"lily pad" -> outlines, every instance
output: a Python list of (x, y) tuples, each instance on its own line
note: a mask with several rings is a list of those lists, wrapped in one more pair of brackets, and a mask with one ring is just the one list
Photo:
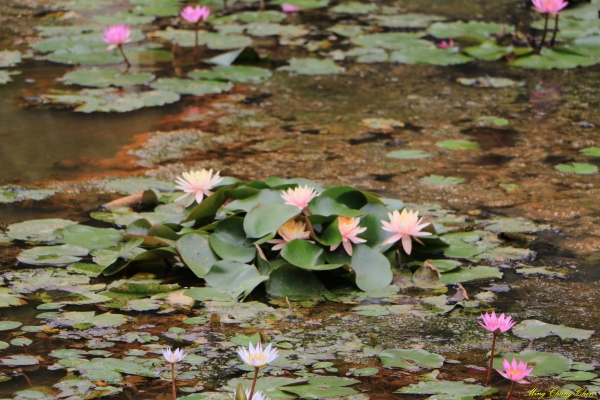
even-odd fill
[(96, 87), (103, 88), (111, 86), (121, 87), (125, 86), (146, 84), (156, 77), (150, 73), (123, 73), (122, 71), (115, 69), (97, 69), (95, 68), (90, 70), (81, 70), (70, 72), (63, 76), (63, 83), (69, 85), (74, 84), (82, 86)]
[(442, 282), (445, 284), (454, 284), (466, 282), (485, 281), (496, 279), (501, 279), (504, 274), (495, 267), (477, 266), (470, 268), (462, 268), (445, 273), (441, 275)]
[(394, 119), (386, 118), (367, 118), (362, 120), (361, 121), (361, 125), (365, 126), (372, 129), (383, 130), (388, 130), (386, 131), (392, 130), (395, 128), (400, 128), (406, 125), (402, 122)]
[(428, 48), (432, 43), (421, 39), (424, 34), (390, 32), (387, 33), (377, 33), (352, 37), (351, 40), (353, 44), (366, 47), (373, 47), (392, 50), (397, 50), (408, 49), (416, 47), (421, 48)]
[(400, 368), (409, 371), (417, 371), (421, 368), (438, 368), (442, 367), (444, 361), (444, 357), (427, 351), (422, 349), (395, 349), (393, 350), (385, 350), (379, 354), (383, 366), (391, 368)]
[(568, 371), (556, 376), (556, 379), (560, 379), (570, 381), (588, 381), (596, 378), (598, 375), (591, 372), (579, 371)]
[(596, 332), (592, 330), (586, 330), (568, 327), (561, 325), (548, 324), (538, 320), (525, 320), (513, 327), (512, 332), (517, 336), (526, 339), (533, 340), (555, 335), (563, 339), (587, 340)]
[(209, 81), (208, 80), (200, 81), (176, 78), (161, 78), (151, 84), (152, 88), (164, 91), (175, 92), (181, 94), (186, 94), (198, 96), (209, 94), (220, 93), (231, 90), (233, 88), (233, 84), (229, 82)]
[(344, 72), (346, 70), (331, 60), (322, 60), (311, 58), (306, 58), (302, 59), (296, 58), (289, 59), (289, 65), (278, 68), (278, 71), (287, 71), (296, 73), (302, 75), (315, 75), (336, 74)]
[(246, 32), (250, 35), (258, 37), (274, 36), (291, 37), (297, 37), (305, 35), (309, 32), (300, 26), (292, 25), (283, 25), (275, 23), (252, 23), (245, 26)]
[(391, 28), (426, 28), (433, 22), (446, 20), (446, 18), (438, 15), (430, 15), (407, 13), (408, 14), (388, 15), (372, 15), (369, 17), (375, 21), (375, 25)]
[(600, 157), (600, 147), (590, 147), (592, 148), (588, 148), (580, 150), (581, 153), (588, 156), (596, 157)]
[(33, 220), (9, 225), (6, 235), (12, 239), (34, 242), (49, 242), (54, 241), (57, 237), (55, 233), (56, 229), (62, 229), (69, 225), (75, 224), (78, 222), (62, 219), (43, 219), (39, 220)]
[(25, 355), (12, 355), (7, 358), (1, 359), (2, 363), (9, 366), (30, 366), (39, 364), (39, 359), (33, 356)]
[[(0, 203), (7, 203), (18, 202), (26, 200), (37, 200), (35, 201), (43, 200), (55, 194), (57, 190), (51, 189), (41, 189), (29, 188), (18, 186), (0, 186)], [(4, 72), (5, 71), (0, 71), (0, 74)]]
[(32, 265), (58, 265), (75, 263), (80, 261), (82, 257), (88, 255), (89, 250), (85, 248), (67, 244), (60, 246), (50, 246), (36, 247), (22, 251), (17, 258), (19, 262)]
[(73, 246), (82, 247), (91, 250), (107, 248), (116, 246), (118, 242), (123, 242), (124, 240), (119, 231), (111, 228), (98, 228), (77, 224), (73, 224), (65, 227), (57, 233), (56, 243), (65, 243)]
[(129, 13), (119, 12), (113, 15), (97, 15), (92, 18), (92, 20), (101, 24), (106, 25), (112, 25), (121, 24), (130, 25), (147, 24), (152, 22), (156, 19), (154, 15), (136, 15)]
[(429, 175), (431, 176), (421, 178), (420, 181), (424, 184), (432, 186), (446, 186), (455, 185), (463, 182), (465, 178), (455, 177), (446, 177), (438, 175)]
[(111, 191), (115, 191), (123, 195), (130, 195), (152, 189), (159, 191), (163, 191), (168, 192), (176, 190), (174, 183), (170, 181), (155, 178), (143, 177), (133, 177), (131, 178), (116, 179), (107, 183), (104, 187), (105, 190)]
[(302, 398), (315, 399), (319, 399), (333, 397), (344, 397), (359, 393), (357, 390), (346, 387), (361, 382), (355, 379), (329, 376), (311, 378), (306, 382), (291, 384), (279, 387), (279, 390), (293, 393)]
[(292, 5), (301, 9), (308, 9), (325, 7), (329, 4), (329, 0), (274, 0), (271, 4), (281, 5), (286, 4)]
[(147, 107), (159, 106), (176, 102), (180, 100), (180, 94), (171, 91), (155, 90), (138, 93), (123, 92), (116, 89), (84, 89), (78, 93), (70, 94), (46, 95), (42, 95), (43, 100), (54, 103), (76, 106), (75, 111), (84, 113), (99, 112), (128, 112)]
[(21, 322), (13, 321), (0, 321), (0, 331), (3, 331), (15, 329), (23, 325), (22, 324)]
[[(203, 31), (199, 31), (198, 40), (198, 45), (205, 45), (209, 48), (215, 50), (232, 50), (247, 47), (252, 44), (252, 39), (242, 35), (232, 34), (223, 34)], [(185, 30), (173, 29), (169, 27), (165, 30), (150, 32), (149, 35), (155, 37), (159, 37), (177, 44), (182, 47), (195, 47), (195, 30)]]
[(489, 61), (494, 61), (506, 56), (512, 54), (514, 50), (514, 46), (500, 46), (496, 43), (491, 41), (485, 41), (478, 46), (466, 47), (463, 51), (473, 57), (484, 60)]
[(20, 71), (8, 71), (10, 72), (4, 71), (0, 71), (0, 85), (2, 84), (6, 84), (10, 82), (12, 82), (12, 80), (11, 76), (20, 74)]
[(510, 62), (510, 65), (524, 68), (537, 69), (572, 69), (581, 66), (589, 66), (597, 64), (600, 60), (598, 57), (589, 57), (567, 48), (561, 48), (557, 47), (552, 49), (543, 48), (540, 55), (536, 54), (533, 54), (517, 58), (515, 61)]
[(507, 78), (497, 78), (486, 76), (481, 77), (471, 78), (457, 78), (457, 82), (467, 86), (472, 86), (485, 88), (490, 87), (494, 88), (511, 87), (521, 87), (525, 85), (525, 81), (517, 81)]
[(193, 79), (198, 80), (230, 81), (231, 82), (249, 82), (253, 81), (256, 82), (262, 79), (269, 79), (273, 74), (268, 70), (261, 68), (245, 66), (218, 66), (209, 71), (195, 70), (189, 73), (188, 76)]
[(394, 151), (386, 154), (386, 157), (406, 160), (421, 159), (428, 158), (432, 155), (423, 150), (400, 150), (398, 151)]
[(555, 167), (558, 171), (566, 173), (571, 173), (585, 175), (594, 174), (598, 172), (598, 167), (594, 165), (585, 163), (577, 163), (573, 162), (572, 165), (564, 164), (560, 164)]
[(470, 21), (467, 23), (461, 21), (449, 23), (437, 22), (433, 24), (428, 28), (427, 33), (439, 39), (462, 38), (469, 38), (483, 40), (488, 39), (493, 35), (497, 34), (501, 29), (505, 29), (505, 33), (509, 34), (514, 31), (514, 27), (501, 24), (476, 21)]
[(454, 48), (441, 49), (434, 46), (430, 46), (426, 47), (416, 47), (393, 51), (390, 56), (390, 61), (406, 64), (422, 64), (445, 65), (453, 65), (465, 63), (472, 61), (472, 57), (461, 53)]
[(540, 352), (532, 350), (526, 350), (519, 353), (505, 353), (498, 357), (494, 357), (493, 368), (503, 370), (502, 362), (505, 358), (509, 360), (515, 358), (519, 361), (522, 360), (534, 367), (532, 375), (540, 377), (545, 376), (561, 374), (569, 370), (572, 364), (572, 360), (560, 354)]
[(464, 140), (447, 140), (445, 141), (441, 141), (436, 143), (437, 146), (442, 148), (454, 150), (476, 150), (480, 148), (480, 145), (476, 142)]
[(420, 382), (417, 384), (412, 384), (398, 390), (394, 393), (405, 394), (422, 394), (441, 395), (439, 396), (433, 396), (429, 399), (437, 399), (472, 400), (476, 397), (490, 395), (499, 391), (497, 388), (484, 387), (480, 385), (468, 384), (461, 381), (456, 382), (450, 381), (445, 381), (431, 380), (433, 381)]
[(4, 51), (0, 51), (0, 68), (12, 67), (21, 62), (21, 52), (17, 51), (3, 50)]
[(353, 1), (348, 3), (340, 4), (330, 9), (330, 11), (335, 13), (358, 14), (367, 14), (378, 9), (377, 5), (373, 4), (366, 4)]

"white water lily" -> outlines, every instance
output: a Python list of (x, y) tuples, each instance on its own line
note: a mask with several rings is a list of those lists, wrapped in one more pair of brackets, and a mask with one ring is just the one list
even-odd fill
[(183, 190), (185, 194), (175, 200), (175, 202), (190, 196), (185, 205), (186, 207), (190, 205), (195, 201), (199, 203), (203, 200), (204, 196), (209, 196), (212, 194), (211, 190), (221, 182), (223, 178), (219, 176), (218, 170), (213, 177), (213, 170), (201, 169), (203, 170), (197, 171), (184, 172), (181, 177), (176, 178), (177, 189)]
[(245, 364), (252, 366), (256, 368), (259, 368), (271, 362), (276, 359), (279, 355), (277, 349), (272, 349), (270, 344), (263, 350), (261, 343), (260, 342), (254, 347), (250, 342), (248, 350), (243, 346), (238, 349), (237, 352), (240, 357)]
[(165, 359), (168, 363), (173, 364), (177, 363), (183, 360), (187, 355), (184, 351), (183, 349), (177, 349), (173, 352), (170, 347), (169, 349), (164, 349), (163, 348), (162, 353)]

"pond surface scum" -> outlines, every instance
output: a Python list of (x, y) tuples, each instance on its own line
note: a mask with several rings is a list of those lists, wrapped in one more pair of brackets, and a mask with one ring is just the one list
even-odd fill
[[(520, 358), (535, 367), (527, 385), (516, 384), (511, 398), (594, 398), (600, 396), (599, 358), (600, 167), (600, 0), (574, 1), (561, 13), (556, 48), (537, 51), (528, 46), (542, 38), (543, 18), (527, 0), (419, 0), (379, 1), (313, 0), (267, 1), (264, 12), (252, 1), (201, 1), (213, 10), (208, 21), (200, 24), (199, 49), (194, 48), (193, 26), (177, 16), (183, 7), (197, 3), (177, 0), (7, 0), (0, 2), (0, 274), (0, 399), (171, 399), (171, 366), (162, 358), (162, 348), (184, 348), (189, 355), (175, 365), (178, 400), (232, 399), (239, 382), (249, 389), (255, 369), (242, 363), (235, 350), (251, 343), (272, 343), (280, 357), (260, 370), (257, 386), (269, 399), (505, 399), (512, 383), (494, 371), (490, 385), (485, 385), (493, 335), (478, 324), (482, 313), (511, 315), (517, 325), (497, 337), (493, 366), (501, 370), (503, 359)], [(425, 217), (431, 237), (412, 242), (412, 254), (397, 244), (383, 244), (389, 236), (380, 226), (388, 213), (405, 207)], [(202, 203), (183, 208), (174, 182), (184, 171), (217, 170), (224, 179)], [(101, 37), (104, 26), (130, 24), (132, 42), (123, 46), (133, 65), (128, 71), (118, 50), (107, 51)], [(352, 258), (340, 245), (339, 216), (361, 218), (365, 243), (355, 243)], [(296, 239), (278, 252), (266, 243), (291, 216), (314, 243)], [(281, 191), (307, 184), (318, 192), (306, 216), (280, 198)], [(295, 5), (300, 11), (283, 13), (281, 4)], [(202, 62), (192, 65), (196, 49)]]

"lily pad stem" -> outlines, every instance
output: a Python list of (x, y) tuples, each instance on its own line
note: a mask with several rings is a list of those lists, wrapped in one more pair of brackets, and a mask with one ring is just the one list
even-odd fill
[(511, 381), (511, 386), (506, 398), (508, 400), (509, 400), (514, 388), (515, 382), (516, 381)]
[(491, 351), (490, 360), (488, 371), (488, 374), (486, 382), (486, 386), (490, 384), (492, 373), (493, 368), (493, 363), (495, 347), (497, 335), (493, 333), (493, 339)]
[(175, 375), (175, 363), (171, 363), (171, 367), (172, 383), (172, 400), (176, 400), (177, 398), (176, 392)]
[(260, 367), (255, 367), (254, 375), (250, 393), (248, 399), (246, 400), (252, 400), (258, 376)]
[(128, 70), (131, 66), (131, 65), (127, 57), (126, 56), (122, 47), (122, 44), (119, 44), (118, 47), (127, 65)]
[(550, 43), (550, 47), (553, 48), (554, 46), (557, 33), (558, 29), (559, 19), (559, 14), (557, 13), (555, 17), (555, 25), (553, 35)]
[(543, 35), (540, 43), (538, 47), (538, 53), (540, 53), (545, 41), (547, 33), (547, 29), (548, 25), (549, 14), (547, 12), (545, 15), (545, 21)]

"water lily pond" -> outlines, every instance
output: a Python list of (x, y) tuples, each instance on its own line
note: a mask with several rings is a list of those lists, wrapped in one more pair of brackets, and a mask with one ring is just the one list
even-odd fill
[[(593, 398), (600, 389), (598, 272), (600, 248), (598, 168), (600, 164), (600, 1), (571, 1), (557, 20), (551, 15), (544, 35), (545, 17), (527, 0), (423, 0), (419, 1), (271, 0), (261, 9), (258, 1), (202, 0), (212, 14), (196, 26), (179, 16), (181, 9), (198, 3), (176, 0), (13, 0), (0, 3), (0, 136), (3, 140), (0, 179), (0, 399), (172, 399), (172, 366), (178, 399), (232, 399), (239, 384), (249, 390), (257, 372), (256, 389), (269, 399), (504, 399), (512, 382), (494, 371), (487, 385), (488, 364), (503, 372), (503, 360), (521, 359), (533, 368), (525, 384), (514, 384), (512, 399), (535, 393), (546, 398)], [(260, 343), (277, 349), (279, 356), (258, 370), (242, 361), (236, 350)], [(493, 312), (509, 314), (517, 324), (501, 333), (485, 330), (480, 315)], [(110, 51), (102, 38), (106, 26), (129, 26), (128, 40)], [(162, 355), (165, 348), (183, 348), (187, 357), (171, 365)]]

